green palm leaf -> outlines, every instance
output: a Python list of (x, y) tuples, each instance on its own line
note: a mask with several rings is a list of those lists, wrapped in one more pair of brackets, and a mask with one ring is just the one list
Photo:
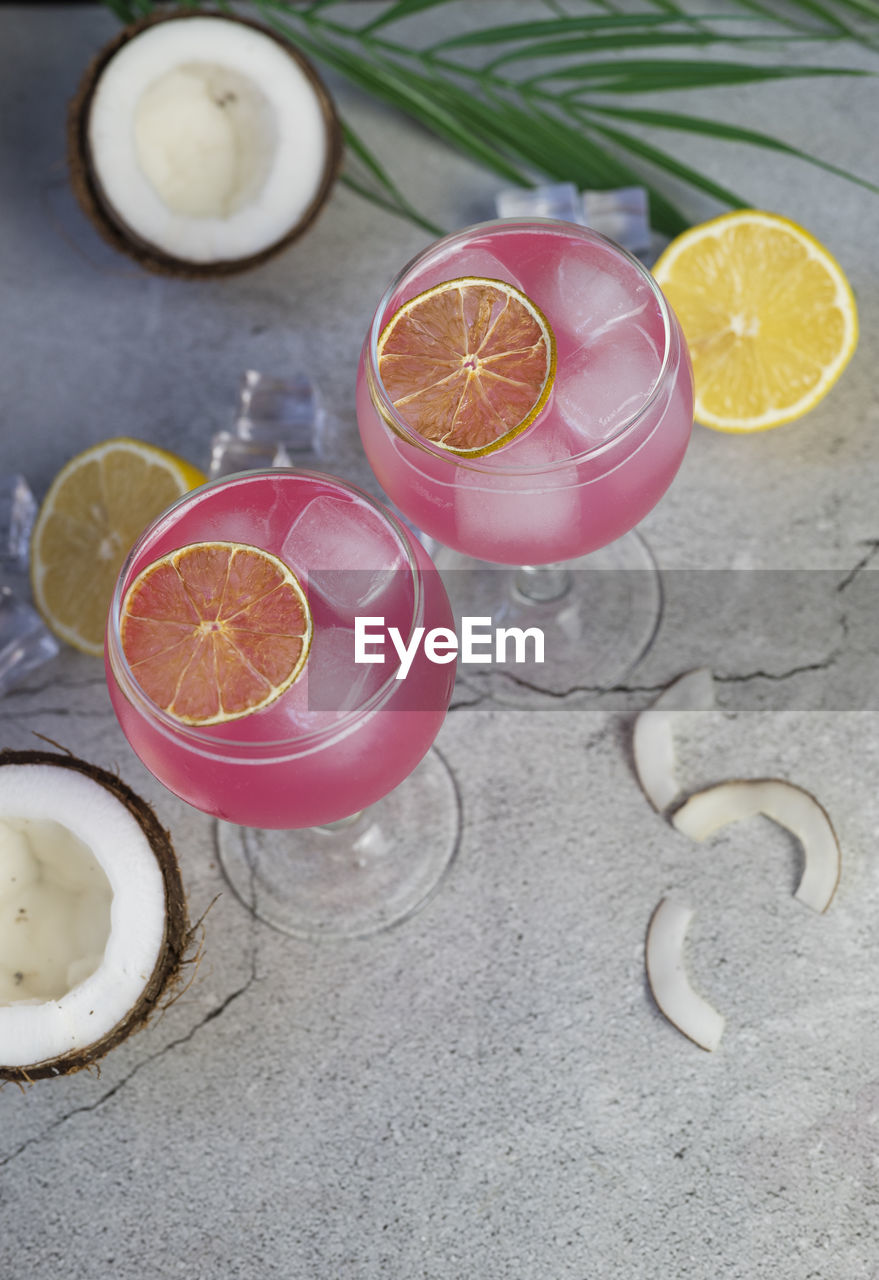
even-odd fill
[(447, 4), (449, 0), (396, 0), (385, 12), (359, 29), (361, 34), (372, 32), (382, 27), (432, 8)]
[(836, 176), (852, 181), (875, 194), (879, 194), (879, 185), (852, 174), (841, 168), (761, 132), (691, 115), (646, 109), (630, 109), (591, 104), (587, 109), (591, 115), (606, 116), (642, 124), (655, 128), (664, 128), (708, 136), (724, 141), (735, 142), (770, 150), (813, 164)]
[[(711, 32), (670, 32), (653, 29), (649, 31), (636, 32), (631, 30), (599, 35), (570, 35), (561, 39), (539, 41), (502, 53), (486, 64), (491, 70), (514, 61), (571, 57), (577, 54), (594, 54), (600, 52), (631, 49), (691, 46), (704, 46), (720, 43), (727, 45), (737, 41), (752, 44), (753, 37), (720, 36)], [(563, 77), (565, 71), (563, 67), (552, 73)]]
[(735, 207), (744, 207), (745, 203), (737, 194), (708, 178), (668, 153), (626, 132), (593, 121), (591, 127), (602, 136), (659, 168), (674, 175), (723, 203)]
[(746, 84), (773, 80), (846, 75), (856, 76), (869, 75), (866, 71), (846, 68), (834, 69), (823, 67), (769, 67), (737, 62), (672, 59), (645, 59), (585, 63), (544, 72), (532, 78), (532, 84), (563, 80), (584, 82), (591, 92), (639, 93)]
[(365, 182), (350, 171), (351, 165), (343, 174), (341, 180), (360, 195), (388, 211), (410, 220), (435, 236), (443, 235), (443, 228), (422, 216), (402, 193), (364, 141), (353, 129), (349, 122), (343, 125), (345, 141), (349, 156), (353, 155), (358, 158), (372, 182)]
[[(573, 181), (579, 188), (605, 189), (642, 183), (648, 187), (652, 224), (670, 236), (686, 228), (687, 218), (654, 185), (596, 142), (582, 127), (576, 128), (536, 106), (527, 111), (510, 103), (496, 101), (491, 122), (498, 137), (532, 166), (558, 181)], [(476, 118), (485, 125), (485, 118), (480, 111)]]
[[(580, 35), (599, 35), (606, 32), (631, 30), (636, 36), (658, 30), (662, 26), (681, 23), (681, 16), (666, 14), (604, 14), (596, 16), (564, 17), (488, 27), (447, 37), (430, 46), (435, 51), (474, 47), (520, 41), (531, 42), (547, 37), (559, 38)], [(689, 18), (690, 24), (697, 19)]]

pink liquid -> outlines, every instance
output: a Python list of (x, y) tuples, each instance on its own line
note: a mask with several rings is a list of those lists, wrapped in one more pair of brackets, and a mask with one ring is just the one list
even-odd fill
[[(290, 828), (324, 824), (353, 814), (388, 793), (413, 770), (433, 741), (445, 715), (454, 680), (454, 667), (430, 663), (420, 647), (405, 680), (393, 678), (399, 662), (389, 642), (384, 665), (354, 662), (353, 626), (356, 615), (381, 616), (407, 639), (415, 626), (451, 627), (451, 613), (440, 579), (420, 544), (363, 493), (331, 478), (303, 472), (277, 470), (239, 476), (202, 487), (176, 504), (143, 535), (122, 571), (108, 622), (106, 662), (110, 696), (124, 733), (138, 756), (163, 784), (201, 811), (247, 826)], [(150, 703), (139, 689), (123, 657), (118, 638), (119, 607), (132, 577), (157, 558), (187, 543), (208, 540), (243, 542), (276, 554), (297, 574), (309, 600), (314, 628), (309, 658), (298, 681), (268, 707), (222, 725), (196, 728), (177, 724)]]
[[(413, 264), (386, 294), (366, 341), (358, 375), (357, 410), (361, 436), (370, 463), (385, 491), (416, 526), (456, 550), (485, 560), (511, 564), (545, 564), (576, 557), (611, 542), (637, 524), (666, 491), (680, 464), (692, 429), (693, 391), (689, 358), (678, 323), (646, 271), (608, 241), (566, 223), (507, 221), (478, 227), (441, 241)], [(432, 446), (423, 447), (388, 426), (374, 362), (375, 342), (387, 322), (403, 302), (441, 281), (463, 276), (501, 279), (523, 290), (547, 317), (557, 344), (557, 369), (550, 399), (533, 425), (512, 442), (484, 458), (463, 460)]]

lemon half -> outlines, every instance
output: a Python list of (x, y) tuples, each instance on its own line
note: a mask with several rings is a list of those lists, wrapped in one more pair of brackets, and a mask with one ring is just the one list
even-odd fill
[(40, 508), (33, 530), (30, 552), (31, 581), (35, 602), (50, 629), (60, 638), (85, 653), (102, 655), (105, 621), (118, 573), (130, 548), (146, 526), (172, 502), (205, 480), (203, 473), (178, 456), (136, 440), (121, 437), (97, 444), (72, 458), (56, 476)]
[(857, 346), (858, 324), (855, 298), (841, 266), (812, 235), (786, 218), (752, 209), (727, 214), (686, 231), (666, 248), (652, 271), (680, 321), (692, 356), (696, 392), (695, 418), (705, 426), (732, 432), (762, 431), (799, 418), (817, 405), (838, 379)]

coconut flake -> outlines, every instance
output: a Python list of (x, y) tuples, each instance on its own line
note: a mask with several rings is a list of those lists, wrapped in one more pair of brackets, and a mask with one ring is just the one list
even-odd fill
[(813, 795), (804, 789), (784, 779), (729, 780), (693, 794), (673, 814), (672, 823), (681, 832), (700, 842), (724, 826), (761, 813), (793, 834), (803, 847), (804, 869), (794, 897), (819, 913), (825, 911), (830, 904), (840, 877), (841, 851), (829, 815)]
[(701, 1048), (711, 1052), (718, 1047), (726, 1020), (691, 985), (684, 965), (683, 952), (687, 931), (694, 912), (688, 905), (669, 898), (660, 901), (651, 918), (646, 938), (645, 959), (648, 981), (658, 1008), (673, 1025)]
[(661, 693), (654, 703), (639, 714), (635, 722), (633, 738), (633, 751), (637, 775), (643, 790), (656, 810), (662, 813), (680, 797), (680, 788), (675, 775), (675, 753), (672, 727), (676, 711), (709, 710), (715, 705), (715, 694), (712, 673), (708, 668), (697, 668), (681, 675)]

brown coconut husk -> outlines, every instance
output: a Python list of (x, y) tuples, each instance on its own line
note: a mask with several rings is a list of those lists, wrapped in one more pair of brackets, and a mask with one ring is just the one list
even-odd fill
[(4, 1066), (0, 1057), (0, 1081), (30, 1083), (39, 1079), (70, 1074), (93, 1066), (108, 1052), (142, 1027), (169, 1002), (180, 983), (195, 930), (190, 930), (186, 899), (177, 858), (168, 832), (161, 826), (151, 806), (117, 776), (75, 756), (40, 750), (7, 750), (0, 751), (0, 767), (15, 765), (41, 765), (76, 770), (107, 789), (131, 813), (146, 835), (162, 873), (165, 890), (165, 926), (163, 942), (154, 968), (136, 1003), (121, 1021), (99, 1040), (59, 1057), (21, 1067)]
[[(176, 10), (171, 12), (152, 15), (125, 27), (97, 53), (90, 63), (68, 108), (67, 129), (67, 152), (70, 179), (73, 191), (82, 209), (99, 234), (111, 247), (133, 259), (146, 271), (180, 278), (203, 279), (222, 277), (253, 269), (279, 254), (310, 227), (325, 204), (341, 167), (343, 152), (342, 129), (333, 101), (316, 68), (298, 48), (264, 25), (237, 15), (208, 11)], [(92, 162), (88, 142), (88, 120), (96, 86), (106, 66), (123, 45), (146, 29), (161, 22), (184, 20), (193, 17), (220, 18), (250, 27), (273, 39), (307, 76), (319, 101), (327, 135), (328, 155), (322, 182), (314, 198), (297, 224), (272, 245), (248, 257), (207, 263), (195, 263), (179, 259), (144, 241), (120, 218), (105, 196)]]

